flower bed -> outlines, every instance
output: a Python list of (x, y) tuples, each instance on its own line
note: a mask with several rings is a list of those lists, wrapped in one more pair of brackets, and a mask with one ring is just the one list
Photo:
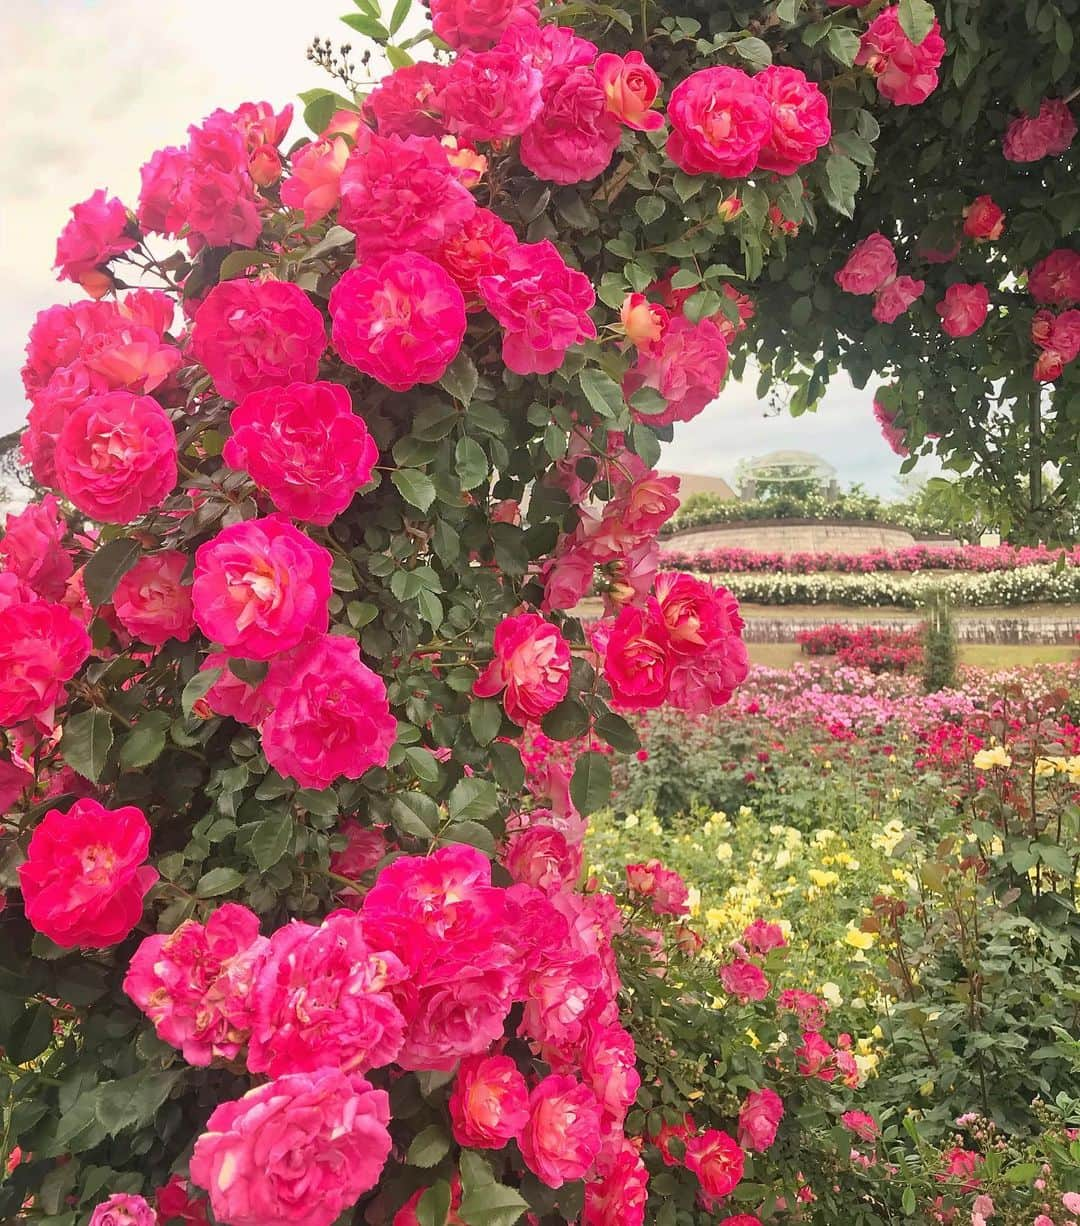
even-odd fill
[(795, 636), (804, 654), (812, 656), (833, 656), (839, 663), (855, 668), (866, 669), (872, 673), (893, 672), (902, 673), (920, 666), (923, 660), (922, 629), (904, 630), (892, 630), (869, 626), (863, 627), (850, 627), (835, 624), (815, 629), (800, 631)]
[(1067, 565), (1080, 565), (1080, 548), (1067, 551), (1028, 546), (1016, 547), (1005, 544), (994, 547), (970, 545), (958, 547), (916, 544), (897, 550), (873, 550), (862, 553), (814, 552), (783, 553), (725, 546), (699, 551), (666, 550), (660, 558), (663, 568), (692, 570), (701, 573), (725, 573), (810, 574), (828, 572), (867, 574), (882, 572), (910, 573), (924, 571), (990, 572), (1010, 571), (1020, 567), (1058, 563), (1063, 558)]

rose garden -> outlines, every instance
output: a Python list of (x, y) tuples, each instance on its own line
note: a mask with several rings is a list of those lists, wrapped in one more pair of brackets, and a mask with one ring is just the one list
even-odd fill
[[(800, 635), (806, 659), (785, 671), (750, 662), (740, 602), (926, 607), (933, 574), (956, 607), (1080, 603), (1080, 142), (1077, 138), (1079, 0), (568, 0), (541, 8), (534, 0), (356, 0), (340, 55), (316, 42), (328, 87), (209, 114), (177, 145), (148, 151), (137, 200), (98, 191), (76, 206), (56, 245), (61, 300), (33, 321), (22, 374), (29, 409), (20, 452), (36, 494), (0, 536), (0, 1220), (49, 1226), (557, 1226), (954, 1223), (958, 1226), (1076, 1226), (1080, 1221), (1080, 679), (1075, 663), (957, 669), (943, 634), (826, 625)], [(874, 391), (874, 411), (905, 468), (936, 455), (957, 517), (992, 516), (1005, 545), (844, 555), (660, 549), (681, 505), (677, 478), (660, 475), (662, 446), (699, 414), (723, 414), (726, 382), (751, 377), (805, 414), (839, 372)]]

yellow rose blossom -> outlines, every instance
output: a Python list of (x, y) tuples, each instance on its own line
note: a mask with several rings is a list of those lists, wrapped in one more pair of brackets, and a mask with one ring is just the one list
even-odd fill
[(838, 985), (830, 980), (821, 985), (820, 994), (831, 1006), (838, 1007), (843, 1003), (843, 999), (841, 991)]
[(1034, 766), (1036, 777), (1047, 777), (1059, 772), (1061, 765), (1065, 760), (1059, 757), (1040, 757), (1036, 759)]
[(1012, 763), (1012, 759), (1003, 746), (998, 745), (988, 750), (984, 749), (976, 752), (972, 761), (976, 770), (987, 770), (997, 767), (1008, 768)]
[(733, 849), (729, 842), (719, 843), (716, 849), (716, 859), (722, 863), (727, 863), (733, 858)]
[(876, 934), (869, 932), (865, 932), (857, 928), (849, 927), (844, 936), (844, 943), (860, 951), (870, 950), (877, 940)]
[(752, 1029), (747, 1029), (745, 1033), (750, 1043), (755, 1049), (760, 1048), (761, 1042), (759, 1038)]
[(687, 901), (690, 915), (695, 917), (699, 914), (701, 906), (701, 894), (699, 889), (695, 886), (689, 886), (688, 891), (688, 897)]
[(812, 883), (819, 888), (824, 888), (838, 884), (840, 879), (838, 874), (830, 870), (809, 869), (808, 875)]
[(639, 819), (637, 815), (632, 813), (627, 815), (624, 821), (624, 827), (627, 829), (633, 829), (639, 826)]

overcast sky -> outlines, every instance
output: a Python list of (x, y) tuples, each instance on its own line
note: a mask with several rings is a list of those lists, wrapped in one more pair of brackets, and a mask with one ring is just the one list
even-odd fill
[[(330, 82), (305, 59), (305, 47), (315, 35), (337, 39), (349, 32), (335, 19), (351, 7), (348, 0), (185, 0), (152, 4), (142, 0), (0, 0), (0, 104), (4, 118), (0, 143), (4, 173), (0, 195), (0, 433), (17, 428), (26, 413), (19, 376), (26, 334), (37, 310), (72, 298), (73, 287), (56, 283), (51, 270), (57, 234), (67, 220), (69, 207), (102, 186), (132, 206), (137, 198), (139, 167), (158, 146), (183, 143), (186, 127), (218, 107), (266, 99), (280, 106), (304, 89)], [(667, 468), (731, 478), (740, 460), (782, 448), (817, 452), (834, 465), (842, 482), (860, 481), (879, 494), (895, 494), (898, 461), (883, 441), (871, 414), (871, 397), (838, 380), (816, 415), (766, 418), (751, 385), (726, 387), (719, 402), (690, 424), (680, 426), (662, 461)]]

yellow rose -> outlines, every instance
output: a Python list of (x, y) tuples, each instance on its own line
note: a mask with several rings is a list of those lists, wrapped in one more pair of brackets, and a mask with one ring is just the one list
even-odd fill
[(1003, 746), (998, 745), (988, 750), (984, 749), (979, 751), (974, 755), (973, 764), (976, 770), (984, 771), (997, 767), (1008, 768), (1012, 763), (1012, 759)]

